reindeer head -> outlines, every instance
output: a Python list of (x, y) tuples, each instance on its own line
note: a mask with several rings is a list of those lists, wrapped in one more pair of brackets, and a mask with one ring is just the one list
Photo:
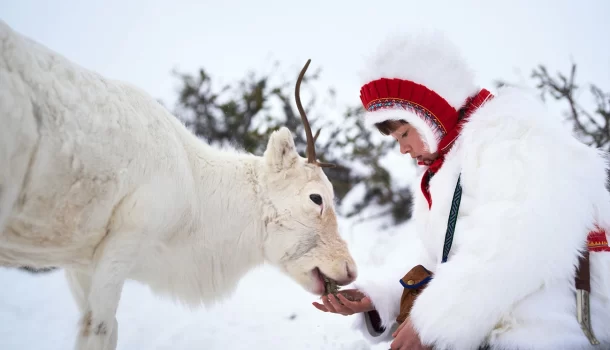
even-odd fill
[(316, 159), (314, 144), (319, 132), (314, 137), (300, 101), (299, 91), (301, 81), (310, 62), (308, 59), (297, 80), (295, 91), (296, 102), (304, 124), (307, 138), (307, 160), (297, 153), (291, 132), (285, 126), (272, 134), (265, 152), (265, 183), (271, 211), (266, 222), (266, 233), (264, 248), (267, 260), (280, 268), (311, 293), (320, 294), (324, 292), (324, 276), (342, 285), (352, 282), (357, 277), (357, 268), (344, 240), (340, 237), (334, 205), (334, 192), (332, 186), (321, 167), (331, 167), (335, 165), (324, 163), (319, 163)]

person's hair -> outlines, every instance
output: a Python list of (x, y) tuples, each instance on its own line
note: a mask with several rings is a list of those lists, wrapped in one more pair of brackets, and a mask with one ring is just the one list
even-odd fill
[(377, 129), (384, 135), (389, 135), (401, 126), (409, 123), (403, 120), (385, 120), (385, 121), (378, 123), (374, 124)]

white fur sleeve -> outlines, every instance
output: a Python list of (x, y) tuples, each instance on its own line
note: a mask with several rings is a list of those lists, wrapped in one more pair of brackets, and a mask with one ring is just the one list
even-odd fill
[(360, 331), (367, 340), (373, 344), (377, 344), (383, 342), (387, 342), (392, 340), (391, 334), (395, 331), (398, 325), (395, 321), (390, 326), (385, 328), (383, 332), (379, 333), (374, 327), (368, 313), (361, 313), (356, 315), (356, 319), (354, 323), (354, 328)]
[(400, 300), (404, 289), (400, 282), (401, 278), (412, 268), (418, 264), (428, 265), (426, 252), (415, 234), (396, 243), (394, 251), (388, 253), (385, 265), (376, 267), (370, 267), (360, 272), (357, 281), (353, 283), (354, 288), (359, 290), (369, 297), (380, 317), (382, 327), (386, 328), (382, 334), (375, 331), (367, 314), (363, 313), (356, 316), (354, 327), (362, 332), (369, 341), (376, 343), (392, 340), (391, 334), (397, 326), (396, 319), (400, 310)]
[[(503, 316), (509, 312), (512, 305), (544, 285), (545, 281), (560, 280), (571, 281), (578, 261), (578, 250), (584, 248), (588, 229), (594, 222), (591, 203), (603, 190), (604, 181), (603, 164), (596, 168), (594, 159), (582, 149), (572, 147), (567, 150), (550, 143), (547, 137), (536, 138), (536, 130), (526, 131), (522, 140), (500, 140), (496, 145), (488, 147), (479, 146), (464, 162), (462, 177), (463, 194), (462, 208), (455, 233), (451, 255), (446, 263), (437, 265), (434, 278), (414, 303), (411, 314), (411, 320), (423, 343), (439, 349), (476, 349)], [(588, 158), (587, 168), (577, 160)], [(464, 206), (466, 196), (469, 202)]]
[(398, 315), (400, 306), (400, 300), (403, 289), (399, 281), (406, 271), (402, 272), (402, 276), (398, 270), (397, 274), (391, 277), (384, 278), (372, 276), (368, 280), (363, 279), (354, 283), (354, 287), (368, 296), (372, 302), (381, 319), (381, 326), (385, 328), (384, 333), (377, 333), (372, 326), (370, 319), (366, 313), (362, 313), (356, 316), (354, 327), (360, 330), (369, 341), (376, 343), (390, 340), (394, 328), (395, 320)]

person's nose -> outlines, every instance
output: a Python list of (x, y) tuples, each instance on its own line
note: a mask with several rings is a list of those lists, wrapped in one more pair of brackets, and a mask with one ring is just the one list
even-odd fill
[(411, 149), (407, 144), (401, 143), (400, 146), (400, 151), (402, 154), (406, 154), (409, 153)]

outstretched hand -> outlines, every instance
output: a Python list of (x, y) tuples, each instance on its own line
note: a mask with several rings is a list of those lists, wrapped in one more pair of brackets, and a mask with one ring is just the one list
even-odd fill
[[(364, 312), (373, 311), (374, 307), (369, 297), (362, 297), (362, 293), (356, 289), (346, 289), (348, 290), (343, 290), (337, 293), (338, 297), (332, 294), (321, 297), (323, 305), (317, 302), (313, 302), (312, 305), (323, 312), (328, 312), (340, 314), (346, 316)], [(353, 296), (360, 301), (349, 301), (344, 295)]]

